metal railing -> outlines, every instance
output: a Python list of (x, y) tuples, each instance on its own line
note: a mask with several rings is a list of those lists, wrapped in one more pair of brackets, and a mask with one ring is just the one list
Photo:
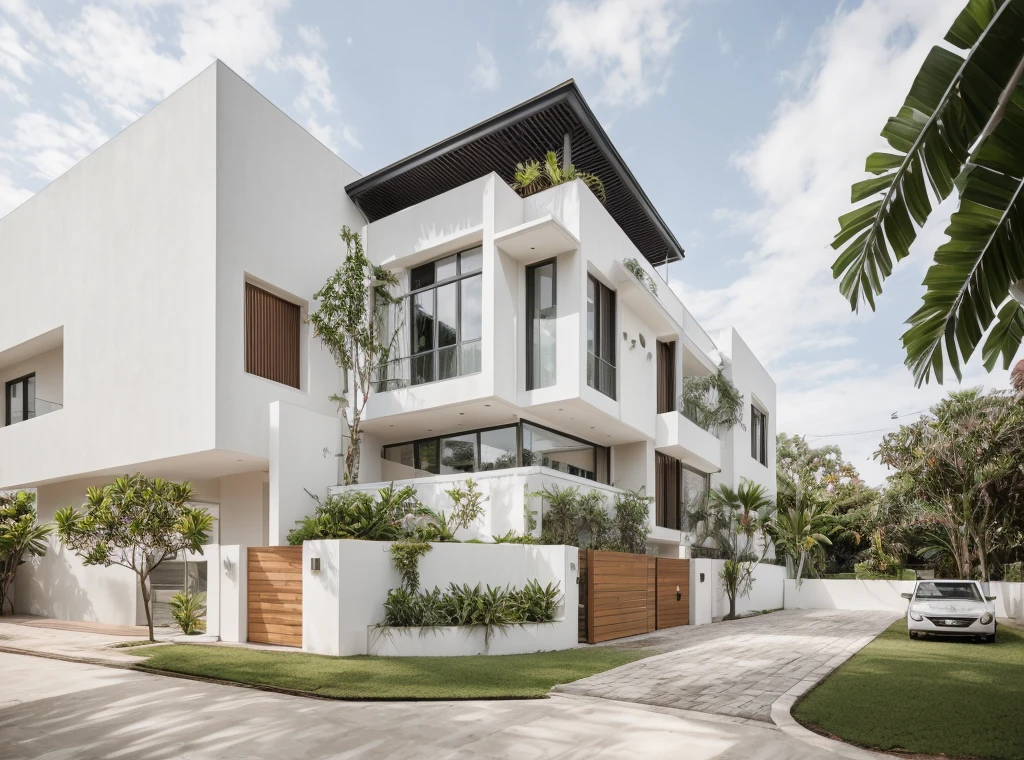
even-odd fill
[(453, 346), (439, 348), (433, 351), (392, 360), (373, 369), (372, 388), (373, 392), (385, 392), (454, 378), (481, 372), (482, 342), (478, 339)]
[(587, 355), (587, 382), (589, 386), (613, 399), (616, 399), (616, 367), (588, 350)]
[(27, 416), (23, 416), (21, 410), (11, 409), (11, 425), (48, 414), (62, 409), (63, 405), (59, 403), (46, 400), (37, 397), (34, 401), (33, 407), (28, 410)]

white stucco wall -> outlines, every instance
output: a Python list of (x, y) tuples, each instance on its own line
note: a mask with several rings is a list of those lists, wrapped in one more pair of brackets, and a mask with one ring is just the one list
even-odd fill
[[(908, 602), (900, 594), (914, 591), (917, 581), (804, 579), (798, 589), (794, 580), (786, 580), (785, 605), (787, 609), (878, 610), (906, 614)], [(986, 593), (995, 597), (996, 616), (1002, 618), (1024, 619), (1024, 583), (990, 582)]]
[[(400, 576), (391, 563), (390, 543), (359, 541), (314, 541), (303, 544), (303, 650), (320, 654), (341, 655), (367, 654), (368, 648), (368, 627), (382, 622), (387, 591), (400, 585)], [(470, 544), (433, 544), (431, 550), (420, 559), (422, 588), (447, 588), (451, 581), (460, 584), (523, 587), (528, 580), (536, 579), (543, 585), (558, 583), (563, 593), (556, 641), (568, 648), (576, 644), (578, 622), (577, 551), (574, 547)], [(320, 557), (321, 571), (310, 571), (312, 557)]]
[[(723, 560), (690, 559), (691, 588), (691, 623), (695, 625), (706, 624), (723, 617), (729, 612), (729, 601), (719, 576), (725, 564)], [(754, 570), (754, 583), (748, 594), (739, 596), (736, 601), (736, 610), (739, 615), (755, 611), (783, 609), (785, 600), (785, 567), (761, 563)], [(704, 573), (703, 582), (700, 576)]]

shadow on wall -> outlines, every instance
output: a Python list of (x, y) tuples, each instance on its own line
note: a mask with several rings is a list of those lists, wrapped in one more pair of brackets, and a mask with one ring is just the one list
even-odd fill
[(51, 539), (46, 555), (32, 558), (18, 570), (17, 582), (16, 612), (52, 617), (61, 620), (99, 622), (92, 600), (82, 587), (65, 550), (55, 539)]

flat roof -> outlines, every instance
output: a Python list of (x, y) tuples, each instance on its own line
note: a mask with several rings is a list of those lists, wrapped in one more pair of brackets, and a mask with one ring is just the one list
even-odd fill
[(607, 197), (605, 207), (644, 257), (654, 266), (684, 258), (683, 249), (642, 189), (603, 129), (572, 79), (435, 144), (355, 181), (346, 187), (347, 193), (371, 222), (378, 220), (485, 175), (493, 171), (509, 183), (516, 164), (533, 158), (541, 160), (549, 149), (561, 154), (564, 135), (570, 133), (572, 162), (577, 168), (597, 175), (604, 185)]

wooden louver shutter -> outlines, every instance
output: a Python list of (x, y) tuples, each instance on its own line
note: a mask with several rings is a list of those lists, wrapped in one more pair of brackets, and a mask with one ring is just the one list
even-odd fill
[(300, 307), (249, 283), (245, 283), (245, 372), (296, 388), (300, 388)]

